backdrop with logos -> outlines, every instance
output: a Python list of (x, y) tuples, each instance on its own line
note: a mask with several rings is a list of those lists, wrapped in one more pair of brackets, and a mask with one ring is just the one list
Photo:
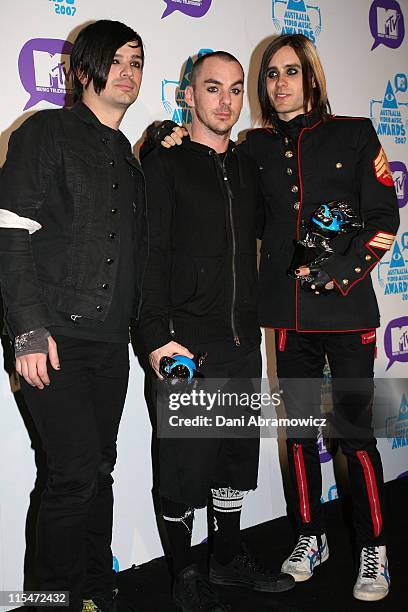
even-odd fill
[[(408, 17), (408, 0), (309, 0), (150, 0), (22, 0), (18, 3), (3, 0), (0, 33), (4, 51), (1, 56), (2, 89), (0, 123), (0, 166), (4, 163), (10, 134), (30, 115), (42, 109), (62, 107), (72, 91), (70, 54), (77, 32), (88, 22), (102, 18), (120, 20), (134, 27), (143, 36), (146, 58), (142, 87), (138, 100), (126, 114), (122, 128), (137, 152), (146, 127), (154, 120), (169, 118), (189, 125), (191, 117), (184, 100), (184, 92), (194, 58), (210, 50), (227, 49), (241, 60), (247, 76), (246, 97), (241, 117), (233, 132), (234, 139), (241, 132), (259, 124), (259, 110), (256, 99), (256, 80), (261, 56), (272, 34), (302, 32), (317, 46), (327, 74), (329, 97), (335, 114), (370, 117), (390, 161), (401, 214), (401, 225), (393, 247), (373, 270), (372, 275), (382, 315), (378, 338), (377, 377), (402, 378), (407, 376), (408, 346), (408, 187), (407, 173), (408, 87), (407, 43), (404, 22)], [(30, 540), (43, 470), (41, 453), (35, 451), (38, 443), (21, 399), (7, 344), (4, 339), (4, 368), (0, 375), (0, 432), (0, 590), (22, 588), (24, 567), (31, 559)], [(151, 428), (144, 397), (144, 374), (136, 358), (132, 357), (129, 389), (118, 441), (119, 456), (115, 473), (115, 523), (113, 544), (116, 570), (145, 562), (163, 554), (152, 501)], [(258, 490), (248, 496), (243, 514), (243, 527), (284, 515), (286, 511), (280, 460), (282, 446), (274, 439), (263, 439), (261, 447), (261, 459)], [(379, 441), (386, 481), (401, 476), (408, 471), (408, 399), (396, 386), (400, 411), (384, 425), (390, 436)], [(337, 497), (331, 457), (321, 441), (320, 450), (324, 479), (323, 502)], [(273, 375), (274, 359), (271, 334), (268, 330), (263, 341), (264, 372)], [(205, 512), (200, 510), (195, 523), (194, 543), (206, 537)]]

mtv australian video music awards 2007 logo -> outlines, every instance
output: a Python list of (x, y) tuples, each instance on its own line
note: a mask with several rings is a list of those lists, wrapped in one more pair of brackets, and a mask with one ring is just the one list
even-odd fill
[(397, 238), (391, 251), (387, 252), (382, 259), (377, 265), (377, 278), (380, 286), (383, 290), (385, 296), (400, 296), (402, 300), (408, 304), (408, 232), (404, 232), (399, 239)]
[(320, 8), (315, 1), (309, 4), (303, 0), (272, 0), (272, 20), (275, 27), (279, 34), (291, 34), (298, 33), (306, 35), (314, 44), (322, 29), (322, 21)]
[(403, 73), (399, 73), (395, 75), (392, 83), (390, 78), (385, 88), (385, 92), (382, 99), (372, 99), (370, 102), (370, 116), (373, 124), (379, 137), (391, 137), (395, 144), (405, 145), (407, 140), (406, 136), (408, 128), (408, 97), (407, 93), (408, 87), (408, 82), (407, 75)]
[(388, 417), (386, 421), (386, 432), (387, 438), (391, 444), (393, 450), (394, 449), (408, 446), (408, 402), (405, 394), (402, 394), (400, 407), (398, 416)]
[[(163, 106), (172, 121), (178, 123), (191, 124), (192, 120), (191, 112), (185, 100), (185, 90), (190, 83), (191, 73), (194, 61), (193, 57), (189, 57), (186, 63), (180, 80), (172, 80), (162, 79), (161, 96)], [(199, 49), (197, 57), (211, 53), (213, 49)]]
[(71, 17), (75, 16), (77, 12), (77, 8), (78, 0), (49, 0), (54, 11), (56, 15)]
[(68, 41), (57, 39), (36, 38), (26, 42), (19, 53), (18, 66), (21, 83), (29, 96), (23, 110), (27, 110), (43, 100), (58, 106), (71, 105), (73, 90), (73, 80), (70, 65), (70, 57), (73, 45)]

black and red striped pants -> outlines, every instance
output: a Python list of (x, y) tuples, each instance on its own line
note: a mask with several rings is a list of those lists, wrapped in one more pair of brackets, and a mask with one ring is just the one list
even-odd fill
[[(385, 536), (383, 525), (383, 473), (381, 459), (371, 425), (371, 411), (374, 391), (373, 372), (375, 353), (375, 329), (358, 332), (314, 332), (304, 333), (291, 330), (276, 330), (277, 372), (283, 393), (287, 417), (320, 416), (321, 387), (323, 370), (327, 358), (332, 378), (332, 393), (333, 412), (336, 420), (338, 441), (347, 460), (353, 509), (353, 522), (359, 547), (385, 544)], [(307, 429), (291, 428), (287, 430), (288, 464), (295, 495), (295, 515), (300, 534), (319, 535), (325, 531), (323, 507), (321, 503), (322, 481), (316, 427)]]

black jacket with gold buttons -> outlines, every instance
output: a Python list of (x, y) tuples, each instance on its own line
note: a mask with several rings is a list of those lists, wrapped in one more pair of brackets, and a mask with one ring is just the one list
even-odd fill
[[(261, 249), (259, 307), (261, 325), (303, 331), (339, 331), (369, 329), (379, 326), (379, 313), (370, 275), (371, 270), (391, 246), (399, 225), (398, 205), (392, 178), (386, 157), (370, 120), (361, 118), (331, 116), (324, 122), (313, 112), (296, 118), (286, 124), (279, 122), (279, 130), (268, 128), (250, 131), (243, 146), (256, 161), (261, 171), (261, 185), (265, 201), (265, 224)], [(347, 201), (359, 215), (364, 228), (340, 236), (332, 241), (335, 253), (322, 267), (334, 281), (335, 289), (328, 295), (317, 295), (303, 291), (299, 283), (288, 276), (287, 272), (293, 253), (294, 241), (304, 236), (306, 226), (317, 206), (334, 200)]]

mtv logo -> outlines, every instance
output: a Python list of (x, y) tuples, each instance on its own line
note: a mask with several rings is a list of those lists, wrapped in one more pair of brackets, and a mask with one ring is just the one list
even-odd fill
[(68, 90), (72, 90), (72, 75), (70, 67), (70, 55), (57, 53), (53, 55), (44, 51), (33, 50), (33, 58), (35, 74), (35, 81), (37, 87), (55, 88)]
[(398, 38), (398, 21), (400, 16), (395, 9), (387, 9), (383, 7), (377, 7), (377, 25), (378, 35), (389, 38)]
[(405, 172), (401, 170), (396, 171), (392, 172), (396, 193), (398, 198), (401, 199), (404, 197), (405, 193), (406, 176), (407, 176)]
[(400, 327), (395, 327), (391, 329), (391, 333), (392, 355), (395, 356), (400, 355), (408, 353), (408, 325)]

